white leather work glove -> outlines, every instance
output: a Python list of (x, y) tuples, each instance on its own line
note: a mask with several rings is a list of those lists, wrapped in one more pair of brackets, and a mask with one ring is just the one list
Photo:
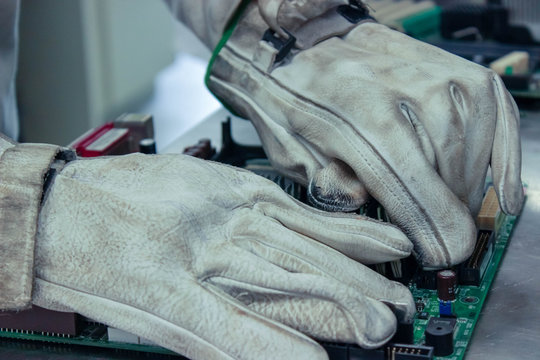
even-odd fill
[[(208, 86), (230, 109), (251, 120), (257, 129), (269, 158), (276, 169), (308, 187), (308, 194), (314, 206), (333, 211), (352, 211), (363, 204), (372, 196), (384, 206), (391, 218), (412, 240), (416, 257), (424, 267), (448, 267), (464, 261), (473, 251), (477, 231), (473, 219), (480, 207), (486, 174), (490, 163), (495, 186), (503, 212), (517, 214), (523, 202), (518, 110), (499, 77), (489, 70), (373, 22), (365, 17), (366, 11), (358, 1), (350, 1), (355, 6), (347, 6), (348, 1), (309, 1), (260, 0), (248, 2), (244, 11), (221, 27), (233, 34), (216, 49), (217, 56), (212, 60)], [(207, 12), (190, 11), (188, 1), (180, 12), (174, 0), (168, 1), (180, 20), (182, 11), (203, 19), (208, 18), (213, 6), (207, 6)], [(206, 36), (199, 28), (192, 27), (201, 38)], [(287, 40), (297, 37), (287, 50)]]
[(385, 262), (407, 256), (413, 247), (408, 239), (394, 226), (348, 214), (331, 214), (305, 206), (287, 195), (274, 183), (244, 170), (180, 155), (137, 155), (79, 160), (67, 164), (55, 178), (45, 198), (39, 218), (35, 252), (35, 276), (32, 303), (54, 310), (77, 312), (93, 319), (144, 337), (192, 359), (325, 359), (327, 355), (317, 343), (300, 332), (319, 339), (353, 343), (369, 348), (380, 346), (394, 334), (397, 318), (408, 322), (415, 313), (411, 293), (401, 284), (390, 281), (361, 264)]

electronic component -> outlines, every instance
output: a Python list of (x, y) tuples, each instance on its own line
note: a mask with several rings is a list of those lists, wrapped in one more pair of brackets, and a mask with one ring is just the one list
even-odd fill
[(440, 316), (453, 316), (453, 303), (456, 298), (457, 282), (457, 278), (456, 273), (452, 270), (442, 270), (437, 273), (437, 296), (439, 299), (439, 312)]
[(401, 322), (397, 324), (397, 329), (395, 334), (391, 340), (391, 342), (396, 343), (410, 344), (414, 343), (414, 323), (412, 322)]
[(418, 319), (425, 320), (429, 319), (429, 313), (424, 311), (424, 312), (419, 313), (418, 315)]
[(418, 288), (434, 290), (437, 289), (437, 271), (428, 270), (424, 270), (419, 267), (414, 279), (415, 283)]
[(439, 313), (441, 317), (449, 317), (454, 316), (453, 314), (453, 310), (452, 301), (449, 301), (439, 300)]
[(155, 346), (157, 347), (158, 345), (152, 341), (125, 331), (111, 327), (107, 327), (107, 337), (109, 342), (116, 342), (130, 344), (135, 344)]
[(506, 75), (525, 74), (529, 72), (529, 65), (530, 57), (528, 52), (524, 51), (514, 51), (490, 63), (488, 67), (500, 75)]
[(208, 139), (201, 139), (198, 143), (192, 146), (187, 147), (183, 150), (183, 154), (203, 159), (211, 159), (216, 153), (215, 149), (211, 145), (211, 141)]
[(497, 232), (505, 215), (500, 211), (498, 200), (496, 193), (492, 185), (487, 190), (483, 200), (482, 205), (476, 220), (476, 225), (479, 230), (488, 230)]
[(422, 312), (424, 310), (425, 304), (422, 300), (417, 300), (415, 303), (416, 311), (418, 312)]
[(125, 113), (115, 119), (113, 123), (115, 128), (123, 128), (129, 130), (128, 149), (128, 153), (138, 152), (139, 150), (140, 140), (145, 139), (154, 138), (154, 134), (153, 119), (151, 115), (145, 114)]
[(369, 7), (373, 10), (373, 15), (378, 22), (403, 32), (410, 30), (410, 19), (414, 19), (416, 17), (440, 8), (438, 8), (433, 0), (422, 0), (418, 1), (410, 0), (402, 0), (400, 1), (373, 1), (369, 3)]
[(128, 332), (118, 329), (112, 327), (108, 327), (107, 330), (107, 335), (108, 341), (124, 343), (137, 344), (139, 344), (139, 338), (138, 336)]
[(447, 301), (451, 301), (455, 300), (456, 296), (457, 284), (457, 278), (456, 273), (452, 270), (446, 269), (448, 270), (442, 270), (437, 273), (437, 293), (440, 300)]
[(31, 309), (17, 312), (0, 312), (0, 327), (1, 331), (10, 332), (20, 332), (44, 334), (48, 334), (56, 336), (74, 336), (78, 334), (78, 318), (77, 314), (70, 312), (59, 312), (45, 309), (34, 305)]
[[(493, 38), (497, 40), (507, 39), (509, 29), (508, 18), (508, 10), (502, 6), (496, 5), (491, 5), (465, 4), (459, 3), (444, 7), (441, 16), (440, 30), (443, 37), (450, 39), (473, 40), (488, 38)], [(463, 30), (474, 29), (476, 33), (465, 33)]]
[(72, 142), (69, 146), (75, 150), (79, 156), (86, 157), (92, 157), (110, 155), (123, 155), (140, 151), (140, 140), (154, 137), (152, 116), (148, 115), (134, 114), (123, 114), (113, 122), (110, 122), (90, 130)]
[(434, 353), (434, 348), (430, 346), (417, 345), (405, 344), (390, 344), (385, 347), (385, 355), (384, 359), (393, 360), (416, 360), (433, 359)]
[(152, 138), (145, 138), (139, 141), (139, 152), (140, 152), (144, 154), (155, 154), (156, 152), (156, 144), (154, 139)]
[(236, 143), (232, 137), (231, 124), (231, 119), (228, 117), (226, 121), (222, 122), (222, 147), (220, 151), (212, 160), (235, 166), (245, 166), (247, 160), (254, 159), (267, 159), (266, 155), (261, 146), (247, 146)]
[(479, 232), (476, 245), (470, 258), (460, 265), (459, 270), (459, 283), (465, 285), (479, 286), (483, 278), (494, 251), (494, 241), (495, 237), (492, 231), (483, 230)]
[(443, 318), (431, 317), (425, 331), (425, 338), (426, 344), (434, 347), (434, 356), (447, 356), (453, 353), (454, 349), (453, 344), (453, 340), (454, 328), (456, 324), (456, 319), (450, 318)]
[(114, 128), (114, 124), (112, 123), (107, 123), (86, 133), (69, 146), (76, 151), (79, 156), (86, 157), (92, 157), (108, 155), (117, 155), (129, 153), (129, 130), (124, 128)]
[(531, 41), (538, 43), (540, 39), (538, 32), (534, 30), (539, 26), (540, 14), (540, 3), (537, 1), (523, 0), (491, 0), (494, 4), (496, 1), (509, 9), (509, 21), (512, 25), (524, 28), (530, 34), (525, 34), (532, 38)]

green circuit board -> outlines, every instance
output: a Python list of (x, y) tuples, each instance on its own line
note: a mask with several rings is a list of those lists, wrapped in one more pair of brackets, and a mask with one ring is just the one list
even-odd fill
[[(456, 317), (456, 323), (454, 331), (454, 351), (452, 355), (439, 357), (435, 356), (434, 359), (458, 360), (464, 359), (465, 354), (481, 311), (497, 272), (507, 246), (510, 240), (512, 232), (517, 220), (516, 216), (505, 216), (494, 240), (493, 252), (487, 262), (485, 272), (479, 286), (475, 286), (459, 285), (456, 293), (456, 299), (453, 303), (453, 312)], [(439, 302), (436, 290), (419, 289), (413, 283), (410, 288), (416, 301), (425, 304), (423, 312), (428, 314), (429, 317), (439, 317)], [(425, 344), (425, 332), (429, 319), (419, 319), (421, 312), (418, 312), (414, 322), (414, 344)]]
[(107, 330), (107, 326), (102, 324), (88, 322), (84, 324), (80, 333), (76, 336), (69, 336), (58, 334), (43, 333), (9, 329), (0, 329), (0, 337), (19, 340), (26, 340), (43, 342), (66, 345), (78, 345), (112, 349), (160, 354), (177, 357), (181, 357), (170, 350), (158, 346), (132, 343), (128, 342), (117, 342), (108, 340)]

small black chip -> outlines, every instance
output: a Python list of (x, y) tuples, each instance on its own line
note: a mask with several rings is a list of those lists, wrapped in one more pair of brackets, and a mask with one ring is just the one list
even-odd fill
[(429, 313), (427, 312), (422, 312), (418, 315), (418, 319), (427, 320), (429, 317)]

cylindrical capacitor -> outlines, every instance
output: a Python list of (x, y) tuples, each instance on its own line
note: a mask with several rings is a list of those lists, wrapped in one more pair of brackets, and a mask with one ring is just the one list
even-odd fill
[(437, 289), (438, 299), (446, 301), (451, 301), (455, 300), (456, 296), (457, 281), (457, 277), (455, 272), (451, 270), (442, 270), (437, 273)]
[(142, 139), (139, 143), (139, 151), (144, 154), (155, 154), (156, 152), (156, 144), (154, 139), (152, 138), (144, 138), (146, 139)]

